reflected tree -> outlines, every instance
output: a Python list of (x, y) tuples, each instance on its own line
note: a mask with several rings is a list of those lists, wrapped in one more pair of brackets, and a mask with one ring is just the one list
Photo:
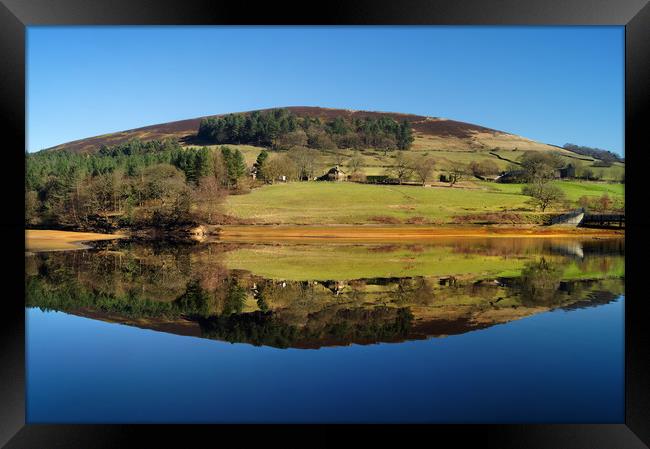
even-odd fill
[(560, 267), (547, 261), (543, 256), (538, 262), (527, 263), (521, 273), (521, 276), (516, 280), (515, 285), (521, 296), (521, 302), (525, 305), (550, 305), (556, 303), (560, 295), (558, 291), (562, 275), (562, 271)]
[(246, 299), (246, 292), (244, 288), (240, 286), (235, 278), (231, 278), (229, 282), (228, 287), (227, 293), (223, 305), (222, 314), (227, 315), (234, 313), (241, 313), (243, 309)]
[(201, 286), (198, 280), (191, 280), (187, 285), (185, 293), (175, 300), (174, 304), (182, 314), (190, 316), (209, 316), (209, 295)]

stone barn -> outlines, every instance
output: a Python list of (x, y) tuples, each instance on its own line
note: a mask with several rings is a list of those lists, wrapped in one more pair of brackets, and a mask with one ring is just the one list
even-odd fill
[(327, 173), (317, 179), (320, 181), (343, 181), (347, 179), (347, 176), (345, 172), (339, 168), (338, 165), (327, 171)]
[(576, 174), (575, 166), (573, 164), (569, 163), (566, 167), (559, 169), (559, 178), (563, 179), (566, 178), (575, 178)]
[(511, 171), (505, 171), (495, 178), (494, 179), (495, 182), (504, 183), (518, 183), (525, 182), (525, 170), (513, 170)]

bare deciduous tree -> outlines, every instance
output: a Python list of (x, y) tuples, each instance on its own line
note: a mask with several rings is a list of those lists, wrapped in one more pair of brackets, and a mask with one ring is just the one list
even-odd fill
[(397, 142), (395, 138), (391, 136), (382, 136), (377, 143), (377, 147), (384, 151), (383, 152), (385, 157), (389, 151), (393, 151), (397, 149)]
[(432, 172), (435, 165), (435, 160), (432, 158), (424, 155), (414, 161), (413, 168), (416, 174), (421, 181), (423, 186), (425, 185)]
[(328, 134), (324, 131), (318, 129), (312, 130), (310, 129), (308, 132), (308, 144), (310, 147), (322, 150), (331, 150), (336, 148), (336, 145)]
[(299, 171), (294, 161), (284, 154), (276, 155), (267, 159), (262, 166), (262, 170), (264, 179), (272, 184), (280, 179), (284, 176), (286, 180), (297, 180)]
[(361, 167), (363, 164), (363, 160), (360, 153), (356, 151), (349, 160), (348, 163), (348, 167), (350, 171), (351, 174), (357, 173), (360, 171)]
[(403, 151), (397, 151), (394, 159), (394, 163), (391, 167), (387, 169), (387, 172), (397, 178), (400, 184), (409, 179), (413, 173), (413, 163), (411, 158)]
[(347, 157), (345, 153), (342, 151), (336, 151), (334, 155), (334, 161), (336, 165), (341, 166), (342, 166), (344, 162)]
[(298, 170), (298, 178), (302, 180), (303, 179), (311, 180), (313, 178), (314, 174), (317, 169), (318, 161), (320, 155), (318, 151), (304, 147), (294, 147), (286, 154), (295, 164)]
[(220, 211), (222, 202), (226, 195), (225, 190), (221, 186), (214, 176), (206, 176), (199, 179), (198, 186), (193, 192), (192, 198), (197, 207), (195, 214), (201, 221), (205, 221), (209, 224), (213, 224)]
[(308, 137), (304, 130), (298, 128), (298, 130), (283, 134), (277, 137), (274, 141), (274, 147), (277, 149), (290, 149), (297, 146), (306, 146), (308, 142)]
[(540, 208), (543, 213), (549, 206), (559, 203), (564, 199), (565, 195), (563, 191), (557, 187), (549, 183), (535, 183), (527, 185), (522, 188), (522, 194), (531, 197), (531, 202)]
[(467, 166), (462, 163), (454, 160), (451, 164), (449, 171), (449, 178), (451, 187), (462, 179), (468, 172)]
[(214, 149), (211, 155), (211, 171), (218, 185), (225, 186), (228, 184), (228, 179), (227, 172), (223, 157), (220, 151)]
[(471, 161), (469, 168), (472, 174), (478, 178), (482, 179), (489, 176), (493, 176), (499, 174), (499, 168), (495, 162), (490, 160), (484, 160), (480, 161)]

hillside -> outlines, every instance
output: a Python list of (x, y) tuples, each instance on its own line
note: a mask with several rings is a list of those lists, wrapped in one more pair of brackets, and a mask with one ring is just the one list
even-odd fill
[[(358, 111), (343, 109), (298, 106), (285, 108), (299, 117), (317, 117), (325, 121), (338, 117), (350, 118), (385, 117), (400, 121), (407, 120), (411, 125), (416, 137), (415, 148), (438, 150), (446, 149), (460, 151), (488, 150), (497, 147), (504, 149), (555, 151), (572, 156), (574, 154), (561, 148), (537, 142), (509, 133), (477, 125), (443, 118), (388, 112)], [(67, 142), (47, 149), (44, 151), (65, 149), (77, 153), (91, 153), (99, 150), (102, 145), (116, 145), (135, 138), (146, 140), (173, 138), (184, 144), (189, 144), (193, 142), (202, 119), (210, 117), (220, 117), (224, 114), (190, 119), (159, 124)]]
[[(318, 118), (325, 124), (340, 116), (347, 120), (389, 118), (400, 122), (407, 120), (411, 127), (414, 139), (409, 151), (417, 155), (425, 154), (434, 158), (436, 162), (434, 178), (448, 171), (453, 164), (491, 161), (500, 170), (505, 170), (520, 158), (524, 151), (553, 152), (561, 156), (565, 164), (577, 162), (594, 173), (597, 179), (608, 181), (619, 181), (624, 173), (624, 163), (616, 162), (607, 167), (602, 167), (594, 157), (575, 153), (558, 146), (537, 142), (518, 135), (473, 124), (443, 118), (390, 112), (359, 111), (346, 109), (334, 109), (315, 107), (297, 106), (284, 108), (299, 118)], [(215, 146), (199, 140), (197, 134), (201, 121), (206, 118), (224, 117), (228, 114), (222, 114), (159, 124), (97, 136), (61, 144), (42, 151), (64, 150), (79, 154), (92, 154), (98, 152), (101, 147), (122, 144), (134, 138), (144, 141), (172, 139), (184, 146)], [(360, 151), (362, 171), (365, 175), (382, 175), (394, 165), (394, 158), (377, 148), (367, 148)], [(353, 149), (321, 150), (317, 170), (324, 172), (335, 165), (346, 164), (354, 153)], [(249, 167), (253, 164), (261, 150), (261, 146), (245, 145), (229, 145), (241, 150)], [(241, 113), (249, 114), (255, 111)]]

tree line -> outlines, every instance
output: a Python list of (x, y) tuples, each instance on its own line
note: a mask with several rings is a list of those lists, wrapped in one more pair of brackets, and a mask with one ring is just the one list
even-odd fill
[(52, 151), (26, 155), (26, 224), (93, 229), (126, 226), (186, 225), (196, 222), (212, 222), (219, 217), (220, 204), (229, 191), (241, 188), (240, 181), (247, 171), (242, 152), (226, 147), (216, 148), (182, 148), (178, 142), (171, 140), (143, 142), (139, 140), (133, 140), (122, 144), (102, 147), (97, 154), (78, 154), (65, 151)]
[(576, 145), (571, 143), (567, 143), (563, 145), (564, 149), (568, 150), (577, 154), (589, 156), (599, 160), (610, 165), (614, 162), (624, 162), (624, 159), (618, 155), (610, 151), (598, 148)]
[(202, 119), (196, 136), (202, 141), (219, 144), (248, 144), (277, 149), (288, 149), (295, 146), (301, 146), (321, 150), (329, 150), (339, 148), (374, 148), (386, 151), (395, 150), (406, 150), (410, 147), (414, 139), (410, 124), (406, 121), (399, 122), (389, 117), (370, 118), (372, 117), (349, 119), (339, 116), (329, 121), (323, 121), (317, 117), (298, 117), (287, 109), (276, 109), (266, 112), (256, 111), (246, 114), (240, 113)]

